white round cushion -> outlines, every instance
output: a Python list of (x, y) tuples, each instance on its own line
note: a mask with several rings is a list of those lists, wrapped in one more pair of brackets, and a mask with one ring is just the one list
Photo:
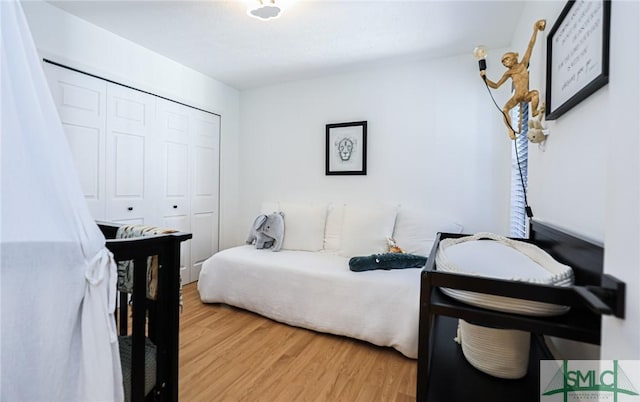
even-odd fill
[[(493, 278), (559, 286), (569, 286), (573, 284), (573, 272), (570, 266), (559, 263), (543, 250), (532, 244), (510, 239), (491, 233), (479, 233), (472, 236), (445, 239), (440, 242), (436, 258), (436, 266), (439, 271)], [(499, 311), (537, 316), (552, 316), (566, 313), (570, 307), (539, 302), (447, 288), (441, 288), (444, 293), (460, 301), (476, 306)]]

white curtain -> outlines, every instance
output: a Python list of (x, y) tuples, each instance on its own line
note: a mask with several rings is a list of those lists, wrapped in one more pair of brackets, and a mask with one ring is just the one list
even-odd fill
[(0, 244), (1, 274), (0, 397), (1, 401), (119, 401), (123, 399), (122, 381), (113, 314), (114, 306), (116, 271), (111, 255), (105, 247), (105, 239), (91, 217), (82, 193), (65, 136), (48, 88), (20, 2), (1, 0), (0, 6), (1, 48), (0, 60), (1, 114), (1, 185)]

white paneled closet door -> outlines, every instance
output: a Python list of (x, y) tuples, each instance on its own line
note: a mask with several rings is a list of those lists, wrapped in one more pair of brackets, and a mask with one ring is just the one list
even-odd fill
[(156, 160), (153, 156), (157, 154), (153, 148), (152, 139), (155, 117), (155, 100), (153, 96), (118, 85), (107, 83), (107, 115), (106, 124), (107, 132), (106, 151), (109, 156), (106, 161), (107, 211), (107, 220), (115, 222), (129, 224), (147, 224), (160, 225), (153, 202), (158, 188), (153, 183), (152, 175), (155, 170), (153, 165)]
[(220, 116), (192, 109), (190, 118), (191, 150), (191, 231), (193, 235), (191, 248), (192, 266), (192, 277), (198, 278), (203, 261), (218, 251), (218, 208), (219, 176), (219, 148)]
[[(163, 226), (186, 232), (191, 232), (190, 217), (190, 199), (189, 160), (190, 156), (189, 115), (189, 108), (163, 99), (157, 99), (157, 117), (158, 127), (156, 133), (160, 142), (160, 185), (161, 193), (159, 206)], [(183, 284), (195, 281), (199, 277), (191, 275), (191, 240), (181, 243), (181, 275)]]
[(45, 73), (67, 137), (84, 194), (92, 216), (96, 219), (106, 220), (106, 203), (105, 162), (106, 156), (105, 148), (106, 140), (106, 82), (89, 76), (49, 64), (44, 62)]
[(166, 227), (192, 233), (194, 238), (181, 244), (181, 269), (183, 284), (198, 280), (202, 262), (218, 251), (219, 150), (220, 116), (206, 112), (107, 81), (46, 63), (44, 63), (51, 89), (68, 137), (86, 198), (94, 218), (125, 224), (143, 224)]

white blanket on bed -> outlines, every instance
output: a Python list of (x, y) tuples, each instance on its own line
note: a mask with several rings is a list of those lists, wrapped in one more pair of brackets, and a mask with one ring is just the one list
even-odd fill
[(198, 284), (201, 300), (208, 303), (224, 303), (246, 309), (284, 323), (323, 332), (347, 336), (366, 341), (376, 345), (393, 347), (409, 358), (417, 358), (419, 309), (420, 268), (353, 272), (349, 270), (348, 258), (328, 253), (284, 250), (276, 253), (266, 250), (259, 250), (247, 245), (221, 251), (204, 262)]

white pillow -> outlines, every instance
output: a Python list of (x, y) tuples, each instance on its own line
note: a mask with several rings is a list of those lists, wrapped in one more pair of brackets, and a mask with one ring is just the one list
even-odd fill
[(462, 226), (447, 218), (441, 217), (417, 208), (401, 206), (399, 209), (393, 236), (397, 245), (407, 253), (425, 256), (429, 256), (433, 243), (438, 232), (462, 233)]
[(282, 248), (288, 250), (318, 251), (323, 249), (324, 243), (324, 235), (327, 212), (327, 205), (318, 203), (305, 203), (279, 202), (280, 210), (284, 213), (285, 229), (283, 244)]
[(345, 204), (336, 204), (332, 203), (328, 207), (324, 238), (324, 249), (327, 251), (338, 251), (340, 248), (340, 239), (343, 223), (344, 212)]
[(341, 245), (339, 254), (346, 257), (361, 256), (387, 252), (388, 248), (387, 242), (387, 238), (392, 236), (398, 207), (389, 205), (377, 204), (371, 205), (345, 205), (343, 223), (341, 234)]

